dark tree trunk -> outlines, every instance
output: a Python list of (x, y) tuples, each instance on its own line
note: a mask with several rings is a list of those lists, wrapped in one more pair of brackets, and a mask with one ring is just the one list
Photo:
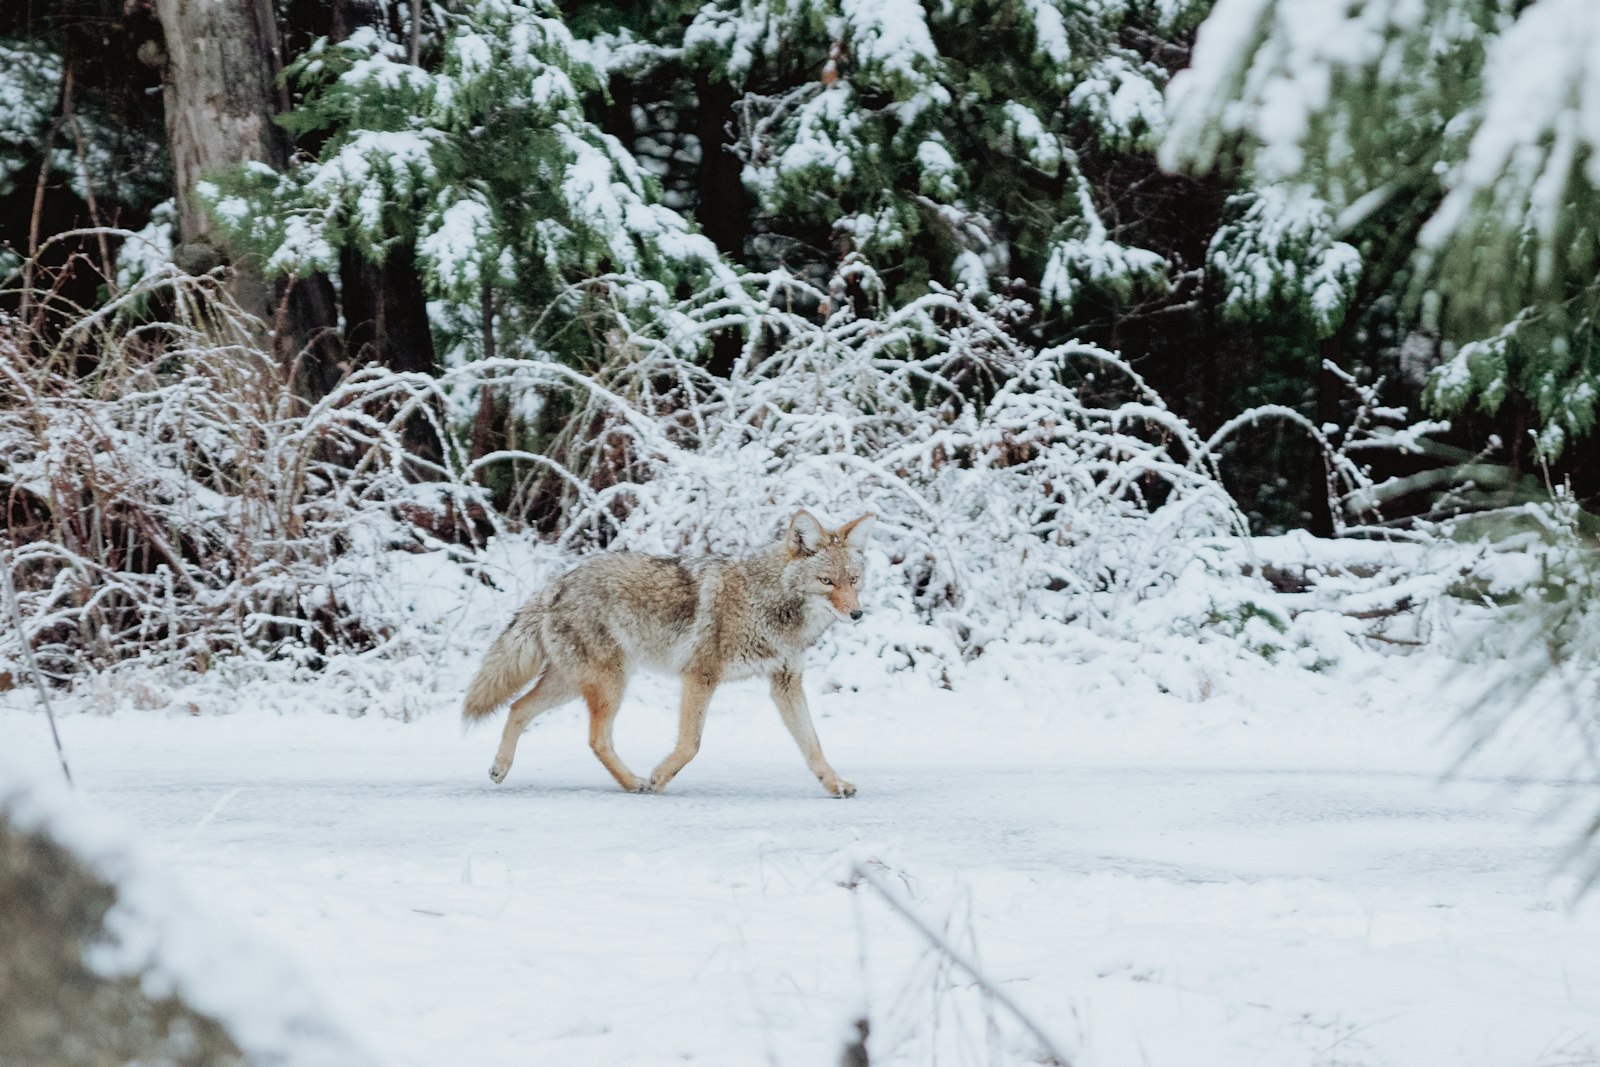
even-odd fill
[[(473, 424), (470, 446), (470, 459), (475, 461), (505, 446), (507, 440), (506, 425), (508, 420), (505, 406), (491, 383), (493, 371), (486, 374)], [(481, 323), (483, 354), (485, 360), (495, 360), (497, 352), (494, 330), (495, 311), (492, 287), (485, 282), (482, 290), (481, 305)]]
[(345, 40), (357, 29), (363, 27), (379, 29), (384, 18), (383, 5), (377, 0), (335, 0), (332, 6), (333, 25), (330, 34), (333, 40), (337, 42)]
[(357, 363), (375, 362), (394, 371), (432, 374), (436, 369), (434, 351), (426, 311), (426, 297), (411, 244), (396, 245), (379, 264), (350, 247), (341, 252), (340, 267), (346, 318), (346, 347)]
[(702, 148), (698, 176), (698, 219), (702, 229), (723, 254), (738, 262), (743, 262), (745, 240), (749, 230), (749, 212), (741, 174), (742, 162), (732, 151), (730, 129), (735, 119), (734, 110), (737, 94), (727, 82), (711, 80), (705, 72), (696, 72), (695, 87), (699, 105), (696, 114), (696, 132)]
[(600, 105), (601, 122), (605, 131), (618, 139), (630, 153), (634, 151), (637, 135), (633, 112), (635, 100), (634, 78), (615, 73), (609, 78), (607, 100)]
[[(703, 70), (695, 73), (695, 88), (697, 96), (696, 131), (702, 153), (697, 174), (698, 200), (697, 217), (703, 231), (723, 255), (736, 262), (745, 262), (745, 241), (749, 233), (750, 212), (742, 179), (742, 161), (732, 150), (731, 130), (735, 121), (734, 107), (739, 96), (726, 81), (713, 81)], [(731, 372), (744, 343), (742, 332), (736, 329), (723, 329), (713, 334), (711, 355), (707, 367), (712, 373), (725, 376)]]
[[(351, 247), (341, 251), (340, 274), (343, 287), (347, 353), (356, 365), (374, 362), (393, 371), (433, 375), (436, 369), (435, 354), (426, 312), (426, 297), (411, 244), (394, 246), (382, 263), (376, 263)], [(402, 439), (409, 453), (436, 464), (442, 460), (442, 445), (430, 419), (420, 411), (409, 418), (402, 430)]]
[[(393, 245), (379, 264), (352, 247), (340, 251), (340, 267), (345, 325), (345, 350), (356, 364), (374, 362), (393, 371), (435, 374), (436, 357), (426, 310), (426, 296), (416, 262), (414, 245), (408, 242)], [(336, 0), (333, 6), (333, 40), (343, 40), (360, 27), (370, 27), (382, 33), (386, 7), (377, 0)], [(419, 412), (407, 420), (402, 436), (408, 452), (436, 464), (442, 459), (442, 444), (427, 414)]]
[[(287, 164), (290, 148), (286, 134), (271, 120), (285, 102), (275, 79), (278, 72), (277, 29), (270, 0), (154, 0), (164, 39), (164, 100), (178, 218), (178, 240), (173, 257), (181, 268), (198, 273), (231, 261), (214, 222), (195, 193), (197, 183), (207, 175), (256, 161), (281, 171)], [(242, 308), (266, 324), (271, 333), (257, 340), (272, 351), (302, 397), (317, 399), (338, 376), (331, 285), (322, 277), (269, 283), (258, 264), (242, 256), (233, 259), (232, 293)]]

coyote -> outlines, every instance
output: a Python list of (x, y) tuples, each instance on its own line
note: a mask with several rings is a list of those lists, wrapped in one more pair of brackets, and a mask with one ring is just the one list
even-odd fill
[[(823, 755), (810, 718), (802, 686), (803, 654), (835, 620), (858, 621), (862, 615), (858, 592), (865, 573), (864, 547), (876, 518), (870, 512), (832, 531), (803, 509), (793, 515), (781, 542), (746, 558), (671, 557), (617, 551), (583, 563), (532, 596), (492, 645), (466, 696), (463, 715), (469, 722), (488, 716), (537, 677), (537, 684), (513, 703), (489, 777), (498, 784), (509, 772), (520, 736), (535, 717), (581, 694), (590, 712), (590, 748), (621, 786), (629, 792), (660, 792), (698, 752), (709, 700), (720, 682), (766, 674), (781, 717), (825, 791), (838, 798), (852, 796), (856, 788), (839, 777)], [(635, 776), (613, 750), (612, 727), (628, 676), (640, 664), (682, 675), (679, 740), (647, 780)]]

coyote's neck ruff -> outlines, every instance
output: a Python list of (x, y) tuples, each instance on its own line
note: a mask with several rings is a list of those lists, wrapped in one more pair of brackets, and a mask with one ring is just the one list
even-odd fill
[[(621, 552), (598, 556), (561, 576), (526, 602), (491, 648), (468, 692), (463, 713), (471, 721), (490, 714), (533, 681), (536, 685), (514, 702), (490, 776), (499, 783), (510, 769), (518, 738), (536, 715), (582, 695), (590, 712), (590, 744), (599, 759), (626, 790), (659, 792), (697, 752), (709, 699), (720, 682), (764, 674), (770, 678), (773, 700), (813, 771), (831, 795), (850, 796), (855, 788), (838, 777), (824, 758), (812, 727), (801, 684), (804, 652), (837, 620), (855, 621), (862, 616), (858, 593), (865, 576), (864, 547), (874, 521), (870, 513), (831, 531), (804, 510), (795, 513), (781, 542), (746, 558), (668, 557)], [(628, 675), (640, 664), (682, 675), (683, 689), (678, 744), (647, 780), (639, 779), (619, 759), (612, 748), (612, 725)]]

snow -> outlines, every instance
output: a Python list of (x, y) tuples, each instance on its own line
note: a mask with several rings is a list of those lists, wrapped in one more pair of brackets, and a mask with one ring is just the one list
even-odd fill
[(450, 205), (437, 215), (436, 225), (426, 226), (416, 246), (419, 255), (452, 291), (469, 292), (482, 285), (482, 268), (477, 256), (495, 237), (495, 223), (492, 210), (480, 195), (463, 198)]
[(854, 96), (846, 83), (840, 82), (815, 96), (799, 108), (793, 121), (793, 140), (783, 151), (776, 163), (776, 172), (789, 178), (813, 175), (818, 183), (848, 179), (853, 171), (853, 155), (860, 147), (856, 137), (862, 119), (852, 110)]
[(25, 736), (22, 744), (8, 744), (0, 753), (0, 814), (19, 832), (41, 834), (65, 849), (115, 889), (115, 899), (103, 920), (104, 938), (88, 948), (84, 961), (94, 973), (106, 977), (137, 976), (145, 993), (154, 999), (179, 994), (189, 1007), (221, 1023), (252, 1061), (296, 1067), (357, 1067), (370, 1061), (330, 1020), (303, 979), (264, 943), (265, 939), (239, 932), (244, 925), (221, 917), (222, 910), (199, 906), (163, 865), (129, 844), (127, 828), (69, 793), (57, 779), (54, 752), (48, 760), (35, 759)]
[(1362, 264), (1359, 251), (1353, 246), (1342, 242), (1333, 242), (1308, 276), (1310, 304), (1315, 315), (1325, 329), (1335, 329), (1355, 291), (1356, 281), (1360, 277)]
[(840, 0), (840, 6), (853, 56), (860, 66), (900, 90), (902, 95), (909, 95), (930, 80), (939, 65), (939, 57), (928, 28), (926, 13), (919, 0)]
[(492, 64), (494, 51), (488, 42), (479, 34), (468, 32), (455, 34), (451, 41), (452, 56), (461, 76), (468, 79), (480, 77), (488, 71)]
[(1099, 59), (1069, 94), (1069, 104), (1093, 122), (1102, 140), (1109, 144), (1152, 150), (1159, 145), (1166, 129), (1165, 101), (1158, 85), (1162, 75), (1158, 68), (1142, 64), (1137, 65), (1122, 56), (1112, 55)]
[(1264, 22), (1271, 11), (1275, 0), (1220, 0), (1197, 32), (1190, 66), (1174, 74), (1168, 87), (1170, 135), (1158, 151), (1161, 165), (1175, 170), (1189, 157), (1208, 165), (1215, 157), (1226, 135), (1242, 128), (1248, 118), (1243, 104), (1224, 105), (1243, 81), (1254, 53), (1267, 32)]
[(632, 222), (626, 206), (639, 200), (622, 182), (614, 181), (612, 161), (605, 154), (565, 126), (556, 128), (564, 147), (571, 157), (562, 182), (562, 194), (573, 217), (581, 219), (602, 238), (620, 267), (629, 269), (638, 265), (639, 257), (624, 220)]
[(1333, 240), (1334, 226), (1327, 203), (1299, 186), (1263, 185), (1249, 193), (1230, 197), (1228, 206), (1236, 212), (1236, 218), (1218, 228), (1207, 250), (1208, 264), (1222, 291), (1224, 308), (1232, 315), (1267, 316), (1281, 303), (1304, 307), (1323, 335), (1337, 328), (1361, 276), (1361, 255), (1354, 246)]
[(989, 270), (983, 259), (978, 253), (968, 250), (956, 255), (952, 268), (952, 274), (960, 285), (973, 293), (985, 293), (989, 291)]
[(588, 66), (602, 76), (618, 75), (644, 77), (661, 64), (681, 56), (683, 50), (637, 38), (631, 31), (624, 27), (614, 33), (600, 32), (589, 38), (573, 39), (568, 46), (574, 59)]
[(334, 202), (343, 201), (363, 229), (377, 232), (385, 204), (406, 202), (436, 176), (436, 165), (432, 157), (439, 138), (431, 131), (394, 131), (360, 130), (331, 157), (318, 163), (306, 184), (312, 192)]
[[(1311, 0), (1220, 0), (1198, 33), (1191, 67), (1173, 77), (1168, 94), (1172, 133), (1160, 151), (1163, 164), (1171, 168), (1188, 159), (1207, 167), (1231, 134), (1250, 134), (1253, 170), (1269, 180), (1305, 173), (1309, 143), (1320, 135), (1337, 155), (1349, 134), (1339, 129), (1371, 120), (1359, 107), (1345, 114), (1336, 106), (1335, 92), (1360, 101), (1372, 86), (1393, 86), (1395, 100), (1375, 96), (1376, 106), (1391, 108), (1401, 121), (1416, 121), (1418, 108), (1441, 107), (1449, 141), (1470, 139), (1464, 157), (1441, 174), (1446, 196), (1420, 231), (1420, 245), (1436, 254), (1458, 244), (1457, 258), (1467, 259), (1483, 238), (1482, 227), (1503, 235), (1530, 232), (1539, 282), (1550, 282), (1564, 257), (1565, 226), (1575, 189), (1600, 182), (1600, 7), (1590, 0), (1536, 0), (1498, 17), (1482, 6), (1454, 0), (1433, 4), (1402, 0), (1347, 5)], [(1432, 99), (1438, 88), (1407, 83), (1416, 66), (1458, 53), (1469, 67), (1483, 49), (1482, 99)], [(1390, 188), (1351, 191), (1364, 212), (1361, 196), (1392, 195)]]
[(950, 199), (959, 193), (961, 172), (942, 140), (924, 139), (917, 146), (917, 161), (921, 170), (920, 187), (925, 194)]
[(409, 62), (404, 45), (384, 39), (371, 27), (358, 25), (339, 46), (341, 50), (354, 56), (348, 69), (340, 76), (340, 80), (363, 91), (379, 92), (406, 89), (419, 93), (427, 91), (432, 80), (427, 72)]
[(146, 277), (170, 269), (176, 218), (176, 201), (169, 198), (151, 209), (149, 222), (139, 230), (131, 233), (118, 251), (117, 264), (117, 286), (126, 290)]
[(43, 140), (59, 95), (58, 89), (64, 70), (61, 56), (35, 42), (0, 39), (0, 196), (12, 191), (12, 176), (27, 165)]
[(874, 212), (865, 212), (842, 216), (836, 220), (833, 227), (835, 234), (844, 237), (855, 250), (878, 254), (894, 249), (904, 247), (908, 236), (902, 222), (891, 207), (886, 206)]
[[(335, 230), (345, 226), (373, 243), (386, 237), (385, 222), (391, 212), (421, 196), (439, 176), (434, 154), (442, 141), (435, 130), (407, 131), (359, 130), (325, 159), (308, 165), (299, 179), (314, 206), (276, 220), (255, 220), (254, 227), (277, 226), (279, 243), (266, 264), (270, 272), (329, 270), (337, 263)], [(234, 198), (241, 213), (251, 208), (243, 198)], [(235, 219), (242, 226), (249, 220)]]
[(1035, 46), (1035, 57), (1052, 69), (1058, 86), (1065, 88), (1070, 82), (1070, 66), (1074, 56), (1061, 10), (1053, 0), (1024, 0), (1022, 6), (1032, 23)]
[(1045, 174), (1054, 175), (1060, 166), (1062, 154), (1060, 143), (1056, 135), (1046, 129), (1036, 113), (1026, 105), (1011, 99), (1003, 105), (1007, 132), (1020, 150), (1018, 154), (1025, 157), (1032, 165)]
[(1492, 199), (1506, 228), (1530, 226), (1541, 242), (1540, 272), (1547, 276), (1553, 270), (1551, 246), (1562, 240), (1562, 208), (1579, 173), (1578, 160), (1584, 160), (1583, 174), (1591, 185), (1600, 185), (1600, 14), (1600, 7), (1586, 0), (1543, 0), (1527, 5), (1511, 27), (1490, 44), (1486, 61), (1481, 116), (1464, 161), (1446, 178), (1450, 193), (1420, 233), (1423, 246), (1437, 248), (1454, 238), (1476, 201)]
[(1083, 282), (1115, 291), (1121, 288), (1127, 296), (1138, 286), (1156, 287), (1162, 282), (1170, 264), (1156, 252), (1120, 244), (1108, 239), (1097, 221), (1086, 236), (1069, 238), (1060, 242), (1052, 249), (1041, 283), (1041, 292), (1050, 301), (1069, 311)]
[(689, 57), (712, 56), (710, 62), (735, 84), (741, 84), (760, 58), (778, 52), (784, 43), (785, 32), (796, 28), (794, 24), (812, 14), (809, 4), (782, 4), (774, 6), (766, 0), (740, 0), (735, 10), (727, 10), (731, 5), (702, 4), (686, 29), (683, 42), (684, 54)]
[[(847, 803), (827, 798), (810, 778), (758, 683), (725, 686), (714, 699), (703, 751), (662, 797), (621, 794), (588, 751), (582, 710), (568, 706), (537, 721), (505, 786), (485, 777), (499, 727), (461, 735), (455, 712), (468, 670), (523, 589), (470, 593), (451, 655), (392, 666), (389, 694), (370, 695), (339, 677), (172, 692), (150, 712), (80, 691), (60, 725), (83, 800), (160, 858), (211, 912), (290, 957), (330, 1012), (385, 1065), (833, 1063), (848, 1020), (868, 1014), (874, 1064), (1033, 1063), (1027, 1033), (938, 956), (851, 871), (865, 863), (1007, 991), (1078, 1064), (1202, 1067), (1298, 1063), (1458, 1067), (1580, 1061), (1600, 1049), (1600, 903), (1569, 905), (1573, 882), (1559, 872), (1578, 815), (1548, 816), (1592, 794), (1590, 781), (1529, 775), (1518, 753), (1491, 751), (1452, 780), (1442, 776), (1461, 750), (1459, 665), (1436, 653), (1388, 657), (1335, 634), (1341, 660), (1314, 672), (1202, 634), (1183, 636), (1182, 617), (1218, 607), (1225, 592), (1213, 577), (1130, 609), (1129, 636), (1038, 622), (1010, 628), (941, 688), (865, 654), (878, 643), (861, 627), (814, 654), (806, 683), (824, 750), (861, 791)], [(1301, 535), (1251, 542), (1259, 565), (1309, 565), (1329, 578), (1400, 565), (1445, 574), (1422, 546), (1319, 542)], [(619, 752), (637, 771), (668, 751), (675, 728), (673, 680), (640, 675), (618, 722)], [(48, 729), (25, 690), (0, 694), (0, 749), (37, 771), (54, 767)], [(465, 594), (441, 569), (431, 579), (396, 571), (393, 593), (418, 603)], [(414, 722), (379, 714), (403, 698)], [(548, 572), (525, 568), (517, 582), (536, 585)]]
[(1174, 75), (1168, 87), (1171, 135), (1161, 148), (1161, 164), (1173, 169), (1186, 158), (1209, 166), (1228, 137), (1247, 130), (1259, 143), (1251, 157), (1256, 172), (1268, 180), (1284, 179), (1301, 171), (1314, 119), (1328, 107), (1338, 76), (1356, 77), (1375, 64), (1386, 63), (1390, 73), (1417, 60), (1402, 49), (1414, 34), (1442, 25), (1453, 28), (1440, 34), (1472, 32), (1471, 19), (1432, 21), (1438, 14), (1417, 0), (1389, 0), (1359, 5), (1326, 3), (1321, 0), (1219, 0), (1197, 33), (1190, 67)]

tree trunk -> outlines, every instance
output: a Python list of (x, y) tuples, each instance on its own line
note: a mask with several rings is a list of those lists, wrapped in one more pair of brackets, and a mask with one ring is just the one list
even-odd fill
[[(496, 391), (490, 383), (494, 375), (492, 371), (486, 373), (480, 392), (479, 406), (474, 419), (470, 444), (470, 459), (474, 462), (505, 446), (507, 436), (505, 430), (508, 414)], [(481, 332), (484, 360), (496, 359), (497, 352), (494, 329), (495, 310), (492, 287), (487, 282), (482, 286), (481, 305)]]
[(738, 97), (731, 85), (723, 81), (713, 81), (704, 71), (695, 74), (695, 87), (698, 100), (696, 128), (701, 150), (698, 179), (699, 204), (697, 213), (702, 230), (722, 253), (738, 263), (744, 260), (744, 242), (749, 230), (749, 213), (741, 174), (742, 162), (731, 150), (729, 128), (735, 119), (734, 106)]
[[(256, 161), (281, 170), (287, 158), (286, 146), (269, 116), (276, 110), (272, 80), (273, 66), (258, 18), (256, 0), (156, 0), (155, 7), (163, 28), (166, 53), (164, 93), (168, 139), (174, 175), (178, 223), (177, 260), (186, 270), (205, 269), (227, 261), (215, 224), (195, 193), (196, 184), (207, 174)], [(244, 263), (237, 264), (233, 292), (243, 308), (270, 323), (274, 308), (270, 291), (258, 270)]]
[[(374, 362), (393, 371), (432, 374), (436, 371), (436, 356), (426, 310), (426, 298), (412, 243), (402, 242), (390, 247), (382, 263), (375, 262), (353, 247), (340, 250), (340, 275), (345, 323), (345, 350), (358, 363)], [(333, 39), (340, 42), (363, 25), (382, 32), (384, 8), (377, 0), (336, 0), (333, 9)], [(437, 464), (442, 458), (442, 445), (430, 420), (420, 412), (411, 417), (403, 429), (403, 442), (410, 453)]]
[(243, 255), (231, 259), (214, 222), (195, 192), (199, 180), (247, 163), (261, 163), (280, 171), (288, 164), (289, 138), (272, 120), (284, 101), (275, 82), (280, 63), (275, 46), (277, 31), (270, 0), (154, 0), (165, 43), (164, 96), (168, 141), (173, 169), (178, 221), (174, 260), (181, 268), (197, 274), (229, 262), (234, 270), (231, 290), (239, 305), (266, 325), (259, 343), (270, 348), (302, 397), (317, 399), (338, 376), (337, 353), (330, 330), (333, 324), (332, 289), (325, 277), (269, 283), (258, 263)]
[[(739, 264), (745, 261), (744, 245), (750, 229), (750, 210), (742, 180), (742, 161), (733, 151), (730, 130), (736, 118), (734, 108), (739, 96), (727, 81), (713, 81), (705, 71), (697, 71), (694, 78), (698, 106), (695, 117), (701, 155), (697, 176), (698, 196), (697, 218), (704, 233), (724, 256)], [(744, 344), (743, 331), (727, 327), (713, 334), (708, 370), (722, 377), (730, 374)]]
[[(414, 248), (409, 243), (392, 247), (383, 262), (377, 264), (352, 247), (340, 251), (340, 269), (346, 326), (345, 349), (356, 364), (374, 362), (391, 370), (432, 375), (436, 369), (435, 353), (426, 312), (426, 297), (416, 265)], [(442, 445), (428, 416), (419, 412), (410, 417), (402, 430), (402, 439), (409, 453), (436, 464), (442, 459)]]

